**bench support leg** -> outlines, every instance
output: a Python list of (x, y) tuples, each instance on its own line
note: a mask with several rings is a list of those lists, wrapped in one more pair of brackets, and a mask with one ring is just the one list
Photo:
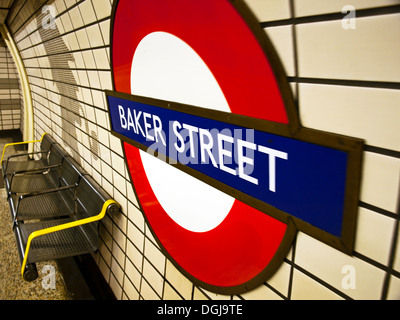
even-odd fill
[[(21, 264), (24, 259), (24, 252), (25, 254), (24, 245), (22, 240), (22, 236), (19, 229), (17, 223), (14, 228), (14, 233), (16, 241), (17, 249)], [(27, 263), (25, 267), (25, 270), (23, 276), (24, 280), (30, 282), (36, 280), (38, 277), (38, 272), (35, 264), (31, 263)]]

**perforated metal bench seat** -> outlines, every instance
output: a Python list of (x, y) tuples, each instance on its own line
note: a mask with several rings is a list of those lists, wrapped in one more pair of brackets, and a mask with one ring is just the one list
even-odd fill
[(73, 197), (73, 190), (69, 189), (62, 189), (58, 188), (51, 192), (47, 191), (43, 193), (25, 195), (25, 196), (12, 194), (10, 201), (9, 201), (13, 218), (17, 220), (29, 220), (51, 218), (74, 215), (74, 207), (72, 202), (65, 199), (68, 198)]
[(73, 158), (68, 156), (63, 159), (61, 167), (53, 170), (58, 170), (49, 174), (22, 174), (17, 180), (13, 182), (17, 190), (26, 192), (22, 193), (9, 192), (9, 202), (12, 216), (14, 220), (27, 220), (51, 218), (70, 215), (74, 213), (74, 204), (75, 188), (82, 176), (86, 174), (80, 167)]
[(41, 171), (33, 173), (33, 172), (17, 175), (10, 179), (6, 181), (7, 190), (9, 191), (9, 194), (18, 194), (16, 195), (32, 192), (36, 192), (40, 191), (54, 188), (58, 186), (58, 169), (47, 170), (43, 172), (41, 168)]
[[(90, 224), (88, 224), (43, 235), (32, 240), (27, 261), (29, 263), (34, 263), (42, 261), (52, 260), (72, 256), (94, 252), (98, 247), (98, 241), (99, 243), (97, 228)], [(28, 241), (29, 235), (36, 231), (76, 221), (75, 217), (55, 220), (38, 222), (34, 223), (21, 223), (16, 226), (19, 230), (24, 248), (26, 247)]]
[[(42, 167), (48, 165), (48, 156), (52, 146), (55, 142), (53, 138), (49, 134), (44, 134), (40, 146), (40, 151), (28, 153), (13, 154), (13, 155), (7, 157), (2, 163), (3, 174), (10, 174), (13, 172), (24, 170), (30, 170)], [(35, 155), (40, 155), (40, 159), (36, 160), (29, 159), (28, 156), (32, 156)], [(5, 149), (2, 156), (4, 156)], [(8, 144), (11, 146), (12, 144)]]
[(98, 225), (99, 221), (103, 218), (106, 213), (113, 214), (119, 210), (118, 204), (108, 196), (106, 192), (87, 174), (78, 177), (79, 178), (73, 198), (69, 197), (65, 199), (70, 207), (75, 208), (70, 217), (26, 223), (17, 218), (14, 228), (20, 256), (22, 263), (22, 274), (25, 280), (31, 281), (37, 278), (37, 272), (31, 264), (41, 261), (79, 255), (96, 251), (99, 243)]
[[(30, 171), (36, 169), (41, 168), (48, 165), (47, 162), (42, 159), (36, 160), (30, 160), (14, 159), (16, 160), (11, 160), (8, 162), (7, 169), (5, 163), (3, 165), (3, 172), (7, 172), (7, 176), (10, 176), (13, 172), (17, 172), (21, 171), (26, 170)], [(28, 158), (28, 155), (24, 155), (24, 157)]]
[[(22, 267), (21, 272), (23, 278), (28, 281), (35, 280), (38, 276), (35, 263), (40, 261), (57, 259), (90, 253), (98, 249), (99, 236), (98, 223), (107, 214), (113, 214), (119, 210), (119, 206), (87, 173), (81, 166), (56, 143), (52, 143), (46, 159), (39, 160), (33, 164), (29, 161), (25, 163), (26, 167), (16, 173), (7, 170), (18, 166), (3, 165), (4, 176), (7, 181), (6, 186), (15, 236)], [(19, 168), (23, 168), (22, 161)], [(53, 140), (48, 136), (48, 141)]]
[[(8, 166), (4, 165), (3, 173), (5, 171), (4, 180), (8, 193), (22, 193), (38, 191), (53, 188), (59, 186), (59, 180), (60, 168), (65, 158), (70, 156), (57, 144), (52, 144), (46, 160), (30, 161), (9, 161)], [(22, 167), (26, 164), (26, 168)]]

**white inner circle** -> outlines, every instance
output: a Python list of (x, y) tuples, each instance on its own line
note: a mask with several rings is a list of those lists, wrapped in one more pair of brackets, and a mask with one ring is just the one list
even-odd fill
[[(131, 93), (137, 95), (198, 106), (223, 111), (230, 112), (229, 106), (215, 78), (205, 63), (193, 49), (182, 40), (171, 34), (164, 32), (154, 32), (143, 38), (139, 44), (133, 57), (131, 73)], [(172, 219), (183, 228), (195, 232), (207, 232), (218, 226), (225, 218), (231, 209), (234, 202), (234, 198), (173, 167), (161, 160), (143, 151), (139, 151), (147, 177), (156, 197), (163, 208)]]

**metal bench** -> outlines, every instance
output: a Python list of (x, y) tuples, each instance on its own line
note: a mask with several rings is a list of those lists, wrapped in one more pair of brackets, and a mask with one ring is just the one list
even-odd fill
[[(99, 243), (98, 222), (107, 214), (116, 214), (119, 210), (119, 206), (84, 170), (78, 163), (53, 141), (48, 146), (47, 154), (42, 140), (41, 149), (42, 155), (45, 159), (37, 160), (36, 164), (32, 166), (29, 161), (23, 161), (28, 169), (23, 169), (22, 162), (12, 168), (18, 168), (18, 174), (11, 171), (10, 163), (1, 167), (5, 170), (4, 177), (9, 179), (9, 183), (5, 183), (17, 246), (21, 264), (21, 275), (25, 281), (34, 281), (38, 276), (35, 262), (53, 260), (90, 253), (97, 250)], [(49, 159), (53, 155), (53, 160)]]
[[(3, 177), (6, 188), (10, 192), (19, 193), (37, 191), (47, 189), (57, 184), (57, 174), (64, 158), (68, 156), (66, 152), (52, 139), (50, 135), (44, 134), (41, 140), (29, 142), (26, 143), (41, 142), (40, 151), (28, 153), (16, 154), (9, 156), (4, 162), (3, 159), (5, 154), (6, 148), (16, 144), (23, 144), (21, 143), (8, 144), (4, 147), (2, 161)], [(34, 155), (41, 155), (37, 161), (29, 158), (36, 156)]]
[[(3, 172), (3, 174), (7, 174), (18, 171), (34, 169), (40, 167), (48, 165), (47, 158), (52, 145), (55, 143), (51, 136), (46, 133), (42, 135), (41, 139), (33, 141), (10, 143), (5, 145), (2, 156), (1, 161)], [(15, 154), (8, 156), (6, 160), (4, 160), (5, 155), (7, 148), (18, 145), (26, 145), (41, 142), (40, 151), (28, 153), (23, 153)], [(40, 158), (37, 160), (28, 160), (35, 155), (40, 155)], [(19, 160), (17, 161), (11, 161), (13, 160)]]

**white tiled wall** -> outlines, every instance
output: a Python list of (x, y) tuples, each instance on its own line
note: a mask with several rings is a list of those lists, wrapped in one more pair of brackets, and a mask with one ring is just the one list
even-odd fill
[[(389, 262), (392, 243), (393, 233), (395, 229), (395, 221), (388, 217), (364, 208), (360, 208), (359, 212), (355, 250), (360, 253), (386, 266)], [(387, 231), (394, 230), (391, 232)]]
[(400, 167), (400, 159), (388, 156), (370, 152), (365, 152), (364, 157), (364, 171), (361, 189), (361, 200), (368, 203), (392, 212), (397, 212), (399, 204), (398, 198)]
[(394, 5), (398, 5), (400, 1), (396, 0), (336, 0), (295, 0), (294, 4), (296, 16), (305, 16), (321, 14), (342, 12), (343, 7), (347, 6), (351, 6), (358, 10), (358, 9), (362, 9), (382, 7)]
[[(140, 211), (127, 173), (120, 141), (109, 133), (109, 124), (103, 89), (112, 89), (109, 40), (112, 0), (63, 0), (47, 1), (56, 8), (56, 29), (45, 32), (41, 29), (41, 10), (29, 1), (21, 0), (17, 4), (22, 8), (19, 17), (9, 16), (9, 25), (19, 49), (29, 76), (34, 102), (35, 131), (38, 138), (44, 131), (52, 133), (122, 206), (122, 215), (104, 220), (101, 230), (103, 242), (95, 259), (118, 299), (396, 299), (400, 299), (400, 241), (399, 218), (400, 170), (400, 132), (398, 128), (400, 117), (400, 0), (245, 0), (274, 44), (282, 61), (295, 95), (302, 124), (307, 127), (360, 138), (366, 141), (357, 232), (354, 257), (346, 255), (302, 233), (298, 234), (291, 251), (276, 274), (264, 284), (252, 291), (238, 296), (218, 295), (196, 287), (163, 256), (150, 232)], [(341, 11), (346, 4), (356, 8), (355, 30), (343, 28)], [(355, 272), (355, 287), (349, 287), (344, 283), (348, 272)]]
[(247, 4), (259, 21), (266, 21), (287, 19), (291, 17), (290, 8), (290, 0), (271, 0), (267, 1), (263, 0), (245, 0)]
[(363, 138), (369, 145), (400, 151), (400, 136), (398, 133), (397, 121), (400, 117), (400, 108), (397, 107), (400, 100), (400, 90), (373, 88), (368, 88), (349, 86), (332, 85), (310, 84), (299, 84), (299, 96), (301, 108), (300, 115), (303, 125), (325, 131), (356, 137)]
[(297, 32), (299, 76), (304, 77), (357, 80), (397, 82), (399, 78), (400, 68), (400, 62), (397, 55), (400, 50), (400, 44), (395, 30), (400, 30), (400, 14), (388, 14), (390, 15), (356, 18), (356, 29), (343, 29), (341, 20), (315, 23), (307, 23), (296, 26)]
[[(297, 240), (296, 257), (295, 263), (310, 273), (314, 275), (331, 286), (354, 299), (380, 299), (385, 273), (384, 271), (357, 257), (351, 257), (335, 250), (328, 246), (317, 241), (302, 233), (300, 233)], [(344, 266), (350, 266), (354, 268), (356, 278), (355, 289), (349, 289), (343, 288), (342, 282), (346, 274)], [(302, 298), (308, 299), (307, 292), (308, 291), (305, 287)], [(394, 231), (391, 227), (388, 231)]]

